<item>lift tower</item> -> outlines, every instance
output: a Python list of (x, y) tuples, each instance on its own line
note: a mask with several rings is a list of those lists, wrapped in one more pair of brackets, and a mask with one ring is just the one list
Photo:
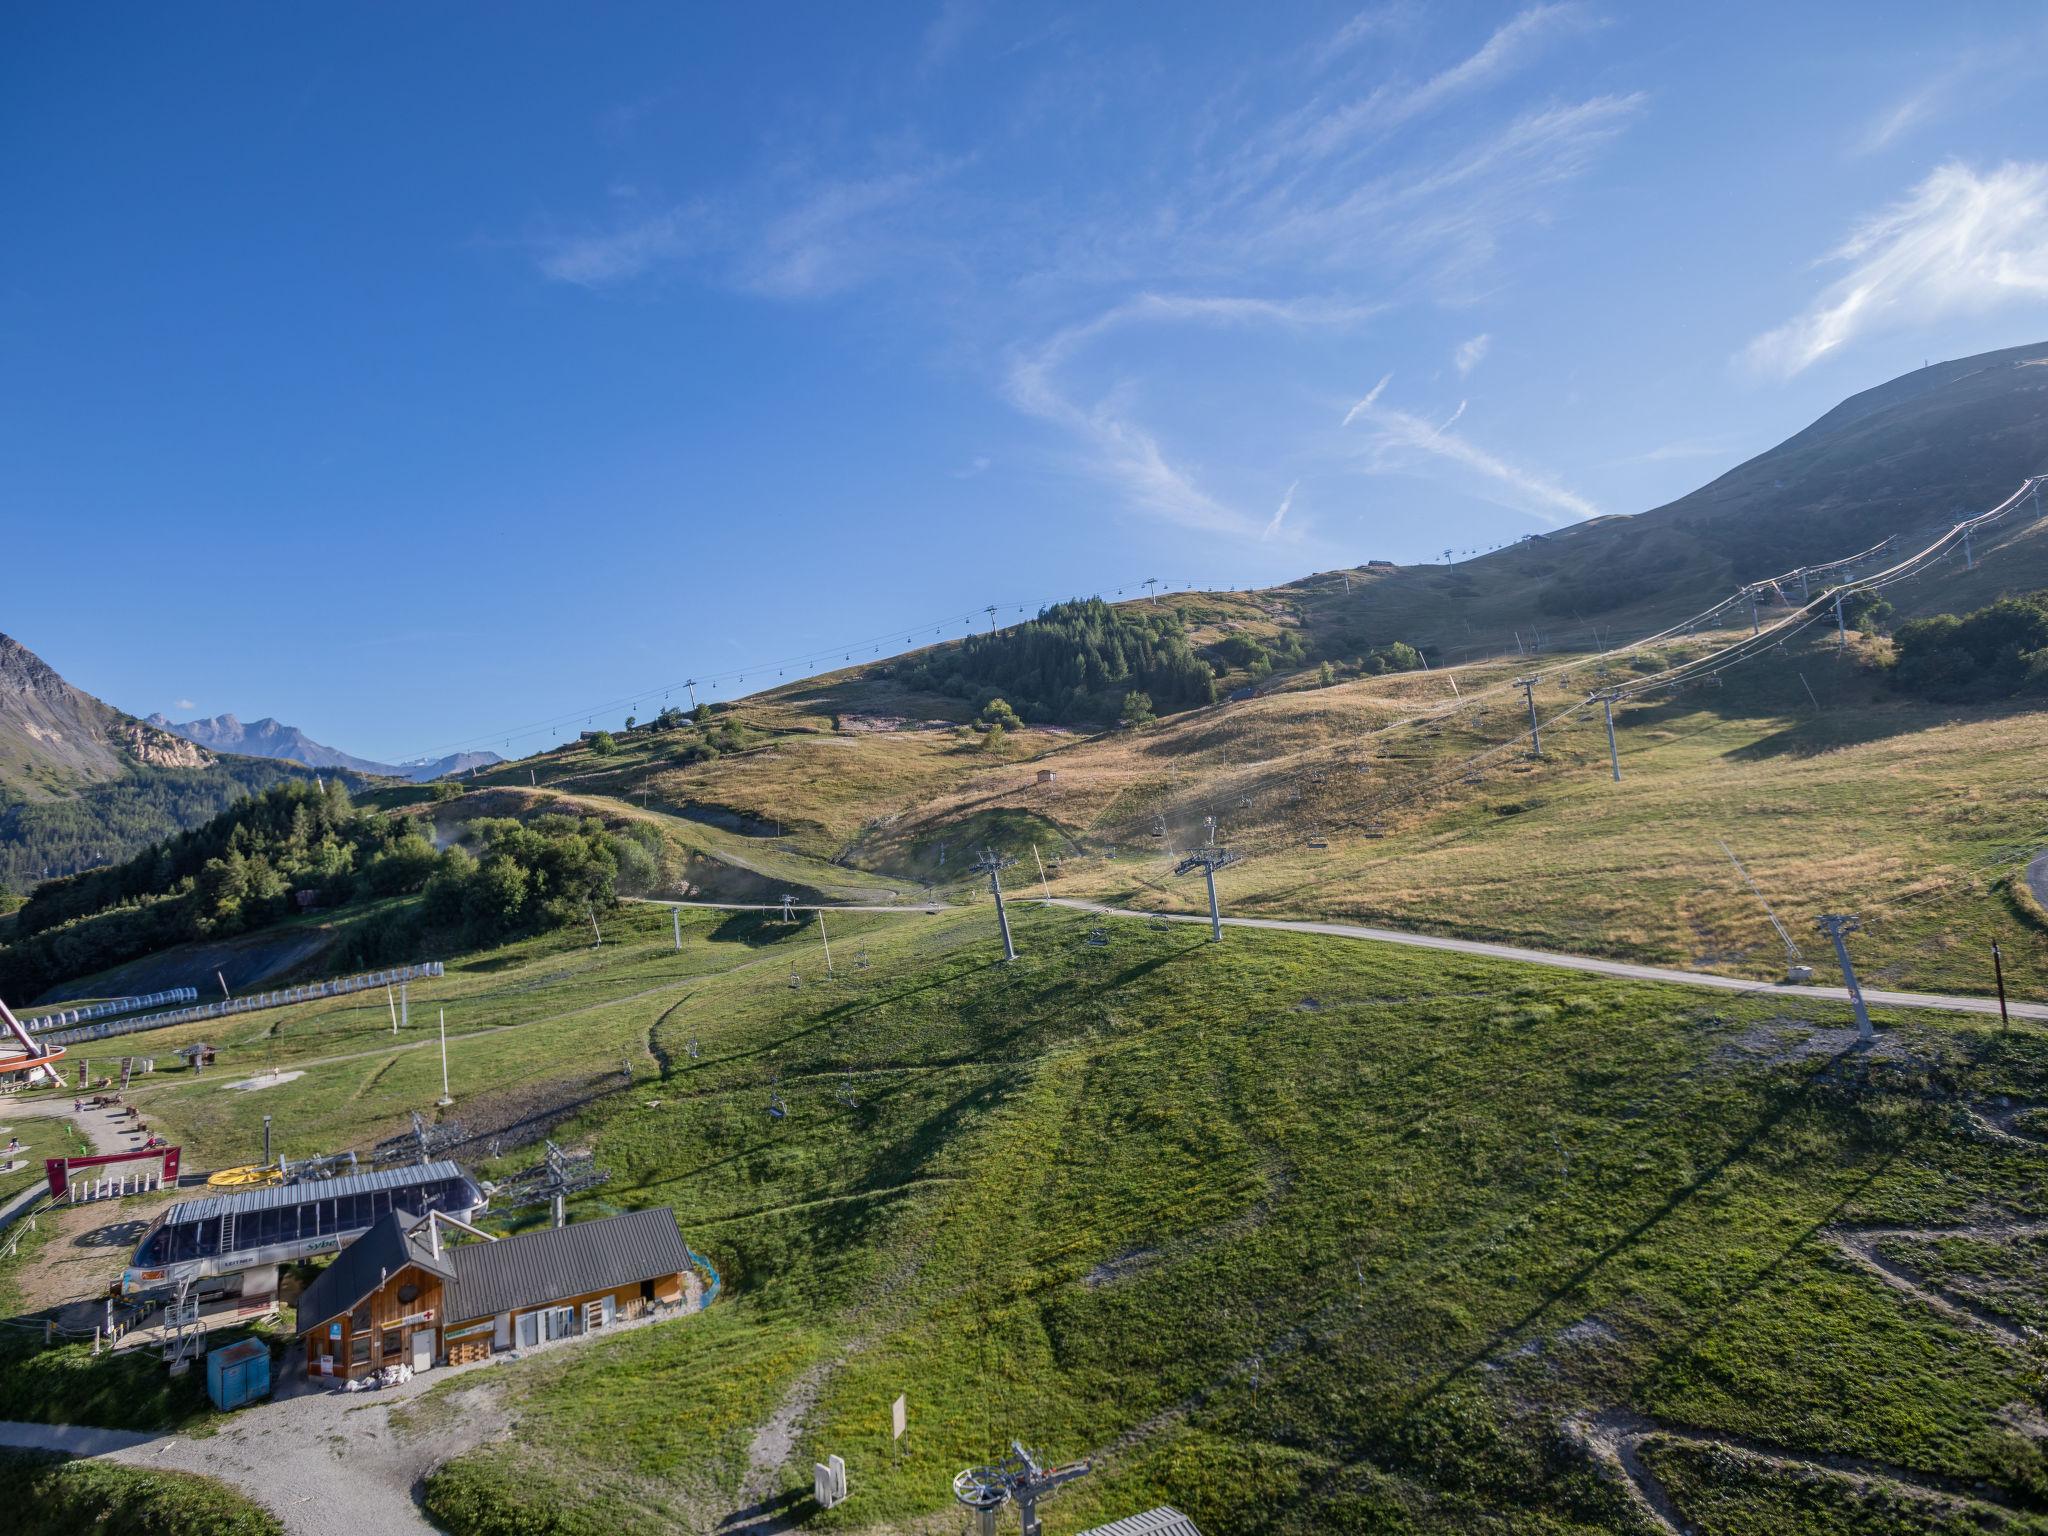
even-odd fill
[(1857, 1024), (1859, 1044), (1868, 1045), (1874, 1038), (1874, 1032), (1846, 945), (1846, 934), (1860, 930), (1860, 917), (1846, 914), (1825, 914), (1816, 919), (1818, 925), (1832, 940)]
[(991, 883), (1005, 955), (1005, 963), (1015, 961), (1016, 953), (1007, 916), (1004, 894), (1000, 879), (1001, 871), (1014, 863), (1014, 858), (987, 850), (973, 867), (975, 871), (987, 874)]
[(994, 1536), (998, 1515), (1005, 1504), (1015, 1501), (1020, 1512), (1021, 1536), (1041, 1536), (1041, 1526), (1036, 1513), (1036, 1501), (1060, 1486), (1091, 1471), (1091, 1463), (1084, 1461), (1051, 1468), (1042, 1467), (1035, 1454), (1013, 1439), (1011, 1453), (998, 1462), (965, 1468), (952, 1481), (956, 1501), (975, 1512), (977, 1536)]
[(1223, 937), (1215, 878), (1216, 871), (1235, 861), (1235, 855), (1223, 848), (1206, 847), (1183, 858), (1175, 870), (1176, 874), (1185, 875), (1199, 868), (1205, 875), (1212, 927), (1212, 942), (1220, 942)]

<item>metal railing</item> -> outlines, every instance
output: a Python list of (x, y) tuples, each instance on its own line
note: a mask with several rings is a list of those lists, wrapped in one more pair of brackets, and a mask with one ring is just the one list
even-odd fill
[(69, 1045), (121, 1035), (338, 996), (406, 982), (440, 977), (444, 972), (442, 962), (432, 961), (419, 964), (313, 983), (161, 1013), (151, 1014), (38, 1035), (38, 1044)]

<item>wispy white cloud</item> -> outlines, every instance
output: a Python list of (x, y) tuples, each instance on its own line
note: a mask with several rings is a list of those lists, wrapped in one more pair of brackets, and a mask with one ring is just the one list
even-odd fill
[(1826, 260), (1848, 263), (1850, 268), (1792, 320), (1753, 339), (1743, 355), (1760, 372), (1789, 378), (1863, 334), (1923, 325), (1959, 314), (1985, 312), (2015, 302), (2048, 302), (2048, 163), (2013, 163), (1980, 174), (1965, 165), (1950, 162), (1931, 174), (1903, 200), (1863, 223)]
[[(1384, 379), (1344, 417), (1346, 426), (1362, 420), (1372, 431), (1366, 445), (1374, 457), (1374, 472), (1387, 472), (1411, 467), (1416, 455), (1442, 460), (1479, 478), (1489, 488), (1489, 499), (1554, 526), (1572, 520), (1600, 515), (1595, 504), (1564, 486), (1546, 472), (1519, 465), (1447, 430), (1450, 422), (1440, 428), (1419, 415), (1377, 403), (1389, 380)], [(1462, 403), (1451, 422), (1463, 415)]]
[(537, 241), (539, 270), (552, 279), (589, 288), (609, 287), (642, 276), (657, 265), (679, 258), (692, 249), (690, 214), (684, 208), (674, 207), (638, 214), (605, 230), (564, 237), (546, 237)]
[(988, 455), (976, 455), (963, 467), (952, 472), (954, 478), (963, 480), (973, 478), (985, 472), (992, 466), (993, 461)]
[[(1546, 41), (1564, 31), (1581, 29), (1590, 23), (1588, 13), (1579, 3), (1541, 4), (1525, 10), (1495, 30), (1477, 50), (1416, 84), (1380, 83), (1361, 93), (1333, 101), (1317, 94), (1252, 138), (1231, 169), (1241, 186), (1261, 182), (1277, 174), (1294, 177), (1316, 162), (1346, 161), (1394, 131), (1450, 103), (1504, 79), (1534, 58)], [(1351, 37), (1354, 42), (1372, 30), (1370, 26)]]
[(1726, 439), (1685, 439), (1659, 445), (1644, 452), (1609, 461), (1613, 464), (1649, 463), (1719, 456), (1735, 451), (1733, 445)]
[(1343, 420), (1343, 425), (1350, 426), (1361, 416), (1370, 411), (1391, 382), (1392, 374), (1388, 373), (1381, 378), (1366, 395), (1349, 410)]
[(1400, 4), (1382, 4), (1361, 9), (1343, 23), (1321, 45), (1317, 52), (1317, 63), (1326, 65), (1368, 41), (1400, 30), (1411, 22), (1414, 14), (1411, 6)]
[(1288, 488), (1272, 517), (1262, 533), (1262, 538), (1270, 540), (1279, 534), (1285, 519), (1292, 507), (1295, 494), (1301, 481), (1297, 478)]
[(1278, 530), (1278, 521), (1263, 522), (1221, 501), (1170, 461), (1155, 434), (1130, 418), (1115, 396), (1083, 405), (1060, 379), (1061, 370), (1085, 347), (1116, 330), (1139, 323), (1260, 324), (1298, 329), (1352, 325), (1378, 312), (1377, 306), (1317, 301), (1281, 301), (1231, 296), (1180, 296), (1144, 294), (1085, 322), (1067, 327), (1012, 363), (1007, 382), (1009, 398), (1020, 410), (1068, 430), (1087, 447), (1089, 468), (1118, 489), (1130, 505), (1182, 527), (1242, 538), (1265, 537)]
[(1859, 153), (1867, 154), (1879, 152), (1932, 118), (1938, 105), (1948, 93), (1949, 83), (1945, 77), (1919, 87), (1872, 118), (1855, 146)]
[(841, 291), (876, 273), (905, 237), (888, 219), (955, 168), (945, 165), (828, 182), (813, 188), (793, 206), (770, 220), (741, 264), (745, 285), (765, 294), (785, 298), (812, 298)]
[(979, 0), (943, 0), (937, 12), (925, 30), (920, 57), (920, 70), (929, 75), (941, 70), (956, 57), (969, 35), (982, 19), (983, 7)]
[(180, 711), (190, 711), (197, 708), (196, 703), (188, 698), (180, 698), (174, 702), (173, 707)]
[(1455, 367), (1461, 376), (1468, 375), (1483, 360), (1490, 348), (1491, 336), (1487, 333), (1481, 333), (1460, 344), (1454, 352)]

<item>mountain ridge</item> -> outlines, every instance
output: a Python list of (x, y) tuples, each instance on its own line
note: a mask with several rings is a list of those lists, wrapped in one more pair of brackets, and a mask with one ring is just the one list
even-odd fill
[(231, 712), (208, 718), (175, 723), (160, 712), (148, 717), (147, 724), (213, 751), (298, 762), (313, 768), (336, 768), (371, 775), (401, 778), (422, 782), (502, 761), (496, 752), (470, 752), (393, 764), (363, 758), (313, 740), (300, 729), (268, 716), (246, 724)]

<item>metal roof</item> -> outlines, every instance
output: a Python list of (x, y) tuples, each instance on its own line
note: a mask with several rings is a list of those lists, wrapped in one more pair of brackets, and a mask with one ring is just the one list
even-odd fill
[(1202, 1536), (1190, 1518), (1171, 1507), (1161, 1506), (1139, 1514), (1123, 1518), (1083, 1532), (1078, 1536)]
[(466, 1176), (456, 1162), (443, 1160), (296, 1184), (274, 1185), (227, 1195), (207, 1197), (174, 1205), (162, 1217), (166, 1224), (293, 1206), (315, 1201), (412, 1186)]
[(523, 1233), (493, 1242), (471, 1242), (443, 1250), (454, 1266), (455, 1278), (444, 1299), (445, 1318), (452, 1324), (561, 1301), (573, 1297), (680, 1273), (689, 1268), (689, 1257), (670, 1207), (660, 1207)]
[(387, 1279), (411, 1263), (450, 1279), (453, 1274), (448, 1249), (436, 1259), (425, 1236), (408, 1232), (421, 1218), (394, 1210), (385, 1214), (357, 1239), (347, 1245), (301, 1294), (295, 1308), (295, 1331), (300, 1334), (350, 1312)]

